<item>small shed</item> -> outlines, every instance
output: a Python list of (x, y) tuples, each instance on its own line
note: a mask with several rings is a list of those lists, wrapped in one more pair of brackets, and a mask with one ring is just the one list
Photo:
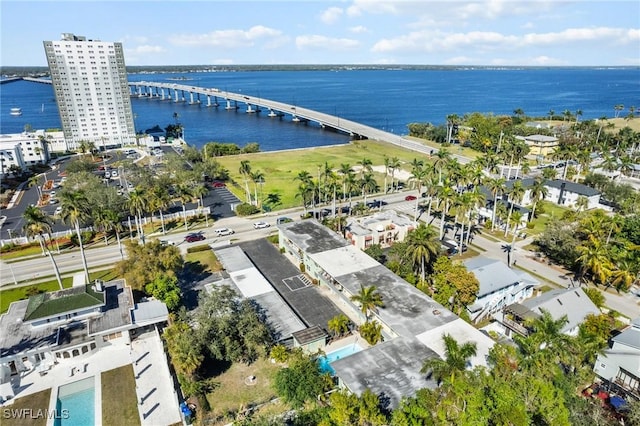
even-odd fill
[(311, 353), (315, 353), (320, 349), (325, 349), (328, 334), (320, 327), (316, 325), (293, 333), (292, 332), (294, 347), (301, 347), (306, 352)]

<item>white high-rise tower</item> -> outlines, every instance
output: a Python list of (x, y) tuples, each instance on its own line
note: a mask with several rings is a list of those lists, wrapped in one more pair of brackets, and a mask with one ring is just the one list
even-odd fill
[(96, 40), (88, 40), (84, 37), (64, 32), (60, 41), (44, 41), (44, 46), (65, 137), (70, 146), (78, 148), (82, 141), (93, 143), (97, 149), (101, 149), (135, 143), (135, 131), (122, 44), (118, 42), (104, 42)]

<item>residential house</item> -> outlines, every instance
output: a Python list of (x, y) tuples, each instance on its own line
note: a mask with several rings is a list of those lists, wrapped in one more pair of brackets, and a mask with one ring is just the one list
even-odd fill
[(534, 135), (524, 136), (516, 136), (515, 138), (524, 142), (530, 149), (529, 156), (538, 159), (538, 161), (544, 161), (545, 158), (553, 154), (559, 145), (559, 141), (558, 137), (535, 134)]
[(11, 377), (36, 370), (43, 374), (58, 364), (82, 358), (113, 345), (129, 345), (131, 341), (129, 332), (137, 329), (164, 323), (169, 319), (166, 304), (153, 299), (137, 303), (133, 299), (131, 288), (126, 285), (124, 279), (108, 282), (96, 281), (95, 285), (83, 285), (53, 292), (34, 295), (27, 300), (13, 302), (6, 313), (0, 316), (0, 386), (3, 390), (0, 398), (4, 400), (14, 397), (16, 382)]
[(640, 401), (640, 317), (633, 319), (630, 325), (619, 334), (611, 339), (609, 348), (605, 350), (603, 354), (599, 354), (594, 365), (594, 372), (602, 379), (611, 385), (612, 389), (636, 399)]
[(414, 229), (414, 221), (405, 216), (400, 215), (393, 210), (386, 210), (366, 217), (350, 219), (347, 223), (344, 233), (346, 239), (350, 241), (352, 245), (362, 250), (377, 244), (384, 248), (390, 246), (399, 241), (404, 241), (408, 233)]
[(506, 326), (506, 334), (511, 336), (514, 332), (526, 336), (529, 332), (527, 328), (527, 321), (541, 316), (543, 311), (547, 311), (555, 321), (566, 315), (567, 322), (560, 332), (572, 336), (577, 336), (580, 326), (588, 315), (599, 315), (600, 311), (581, 288), (567, 288), (548, 291), (534, 298), (506, 306), (502, 314), (502, 324)]
[(502, 261), (479, 256), (463, 262), (469, 272), (473, 273), (480, 283), (476, 301), (468, 309), (468, 314), (473, 321), (477, 322), (495, 313), (499, 312), (506, 306), (513, 303), (520, 302), (532, 296), (534, 287), (540, 282), (522, 270), (510, 268)]

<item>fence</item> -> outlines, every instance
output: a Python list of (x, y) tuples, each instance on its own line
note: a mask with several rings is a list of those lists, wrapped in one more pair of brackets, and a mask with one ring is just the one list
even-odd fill
[[(184, 220), (185, 217), (189, 218), (202, 215), (210, 215), (211, 212), (209, 207), (203, 207), (205, 208), (200, 208), (188, 210), (185, 212), (179, 212), (167, 214), (163, 214), (163, 221), (180, 220)], [(0, 239), (0, 247), (3, 247), (8, 244), (20, 245), (24, 245), (37, 240), (35, 239), (30, 239), (25, 236), (14, 236), (9, 239)], [(51, 238), (55, 239), (63, 237), (70, 237), (77, 232), (73, 229), (68, 229), (68, 230), (53, 232), (51, 234)], [(129, 229), (135, 232), (136, 227), (135, 222), (135, 218), (129, 216), (127, 220), (121, 222), (121, 224), (125, 229)], [(160, 221), (160, 214), (142, 217), (142, 224), (145, 225), (149, 223), (153, 220)], [(93, 231), (96, 229), (92, 226), (80, 228), (80, 232)]]

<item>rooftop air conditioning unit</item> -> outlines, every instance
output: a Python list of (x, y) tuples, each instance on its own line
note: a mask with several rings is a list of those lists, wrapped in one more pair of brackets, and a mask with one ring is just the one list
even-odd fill
[(104, 289), (104, 284), (103, 280), (96, 279), (95, 282), (95, 291), (100, 292), (102, 292)]

